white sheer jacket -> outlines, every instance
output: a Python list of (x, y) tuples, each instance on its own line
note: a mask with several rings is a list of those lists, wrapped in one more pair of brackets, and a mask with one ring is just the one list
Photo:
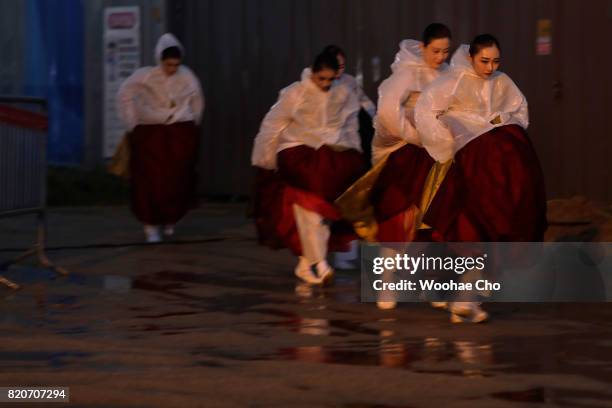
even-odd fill
[(469, 46), (463, 44), (455, 53), (451, 61), (451, 66), (448, 72), (431, 83), (418, 100), (415, 110), (415, 122), (424, 147), (436, 161), (445, 162), (453, 158), (456, 153), (471, 141), (497, 127), (515, 124), (527, 129), (529, 121), (527, 100), (512, 80), (504, 73), (497, 71), (489, 78), (485, 79), (478, 76), (472, 67), (469, 57)]
[[(139, 69), (124, 81), (118, 92), (117, 99), (117, 106), (120, 116), (129, 130), (140, 124), (169, 124), (188, 121), (200, 122), (204, 107), (204, 98), (199, 81), (190, 69), (182, 64), (174, 75), (169, 76), (164, 73), (160, 65), (153, 67), (144, 67)], [(156, 60), (161, 64), (161, 54), (166, 49), (177, 45), (183, 52), (183, 47), (172, 34), (166, 33), (160, 37), (155, 50)]]
[(346, 149), (355, 149), (361, 152), (361, 145), (358, 130), (358, 112), (360, 107), (357, 94), (341, 82), (335, 80), (328, 92), (323, 91), (312, 81), (310, 68), (306, 68), (302, 73), (301, 81), (292, 84), (281, 91), (277, 102), (272, 107), (263, 120), (258, 134), (255, 139), (251, 159), (252, 165), (267, 169), (276, 169), (276, 156), (280, 151), (293, 147), (304, 145), (317, 149), (324, 145), (328, 145)]
[(392, 152), (407, 144), (422, 145), (414, 121), (414, 107), (421, 93), (433, 80), (437, 78), (448, 68), (448, 64), (442, 64), (438, 70), (428, 66), (423, 59), (420, 41), (407, 39), (401, 42), (393, 64), (391, 66), (392, 74), (380, 84), (378, 91), (378, 109), (375, 121), (375, 134), (372, 144), (373, 155), (372, 159), (375, 164)]
[(343, 73), (338, 80), (341, 83), (346, 85), (356, 93), (360, 104), (361, 109), (364, 109), (370, 116), (370, 117), (374, 118), (376, 114), (376, 106), (365, 93), (363, 89), (359, 84), (356, 79), (356, 78), (349, 74)]

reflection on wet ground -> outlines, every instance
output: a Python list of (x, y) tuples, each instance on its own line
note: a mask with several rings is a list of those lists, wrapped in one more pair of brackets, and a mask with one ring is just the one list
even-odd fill
[[(43, 369), (65, 374), (62, 381), (75, 381), (84, 371), (132, 373), (168, 365), (176, 374), (182, 370), (232, 370), (238, 363), (242, 370), (262, 364), (287, 365), (305, 364), (322, 374), (339, 367), (347, 373), (364, 368), (388, 369), (413, 375), (425, 385), (434, 378), (444, 378), (448, 381), (479, 380), (502, 385), (471, 392), (463, 398), (482, 402), (556, 404), (612, 404), (612, 392), (605, 392), (599, 385), (612, 383), (612, 304), (550, 305), (497, 304), (489, 306), (494, 318), (490, 324), (479, 326), (452, 326), (443, 312), (433, 310), (422, 304), (406, 304), (393, 311), (378, 311), (373, 304), (360, 304), (357, 272), (341, 272), (334, 287), (316, 288), (297, 283), (284, 267), (269, 267), (238, 260), (223, 262), (219, 258), (200, 265), (196, 253), (183, 249), (174, 254), (162, 252), (160, 261), (142, 255), (133, 263), (119, 262), (112, 273), (79, 271), (61, 279), (48, 272), (25, 268), (11, 270), (6, 275), (23, 283), (26, 289), (19, 292), (0, 291), (0, 327), (5, 337), (0, 354), (0, 379), (25, 378), (30, 371)], [(422, 404), (351, 403), (325, 405), (349, 407), (386, 407), (427, 406)], [(514, 384), (516, 376), (540, 376), (547, 381), (530, 380), (524, 387)], [(578, 378), (585, 383), (573, 388), (569, 378)], [(6, 376), (8, 371), (23, 373), (18, 377)]]
[[(602, 380), (612, 380), (612, 354), (608, 346), (593, 344), (592, 340), (575, 341), (574, 337), (544, 336), (526, 341), (520, 337), (501, 337), (478, 341), (454, 340), (435, 338), (393, 338), (393, 331), (382, 330), (378, 341), (351, 343), (340, 343), (329, 346), (310, 346), (286, 348), (279, 351), (280, 357), (292, 360), (303, 360), (339, 364), (347, 364), (401, 368), (421, 373), (440, 373), (470, 377), (494, 376), (499, 373), (578, 373)], [(326, 329), (312, 328), (312, 322), (308, 322), (299, 332), (305, 334), (323, 335)], [(318, 322), (319, 326), (327, 327), (328, 322)]]

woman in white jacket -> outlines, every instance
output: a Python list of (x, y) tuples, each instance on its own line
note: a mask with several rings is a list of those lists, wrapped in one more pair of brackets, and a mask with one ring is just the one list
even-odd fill
[(183, 47), (172, 34), (167, 33), (160, 37), (155, 50), (157, 66), (140, 68), (124, 81), (117, 94), (118, 110), (129, 132), (130, 153), (131, 205), (133, 213), (144, 226), (147, 242), (159, 242), (161, 238), (161, 226), (165, 235), (172, 235), (176, 224), (194, 204), (196, 179), (195, 170), (199, 141), (197, 128), (204, 108), (204, 99), (198, 79), (188, 68), (181, 64), (183, 56)]
[(513, 81), (505, 74), (497, 70), (500, 63), (500, 44), (493, 36), (485, 34), (476, 37), (471, 45), (462, 45), (453, 56), (449, 73), (438, 79), (423, 93), (416, 106), (416, 122), (424, 147), (436, 161), (442, 163), (453, 160), (453, 165), (430, 207), (424, 221), (435, 229), (444, 241), (541, 241), (546, 227), (544, 182), (539, 160), (526, 132), (529, 122), (527, 100)]
[[(498, 71), (502, 50), (497, 39), (489, 34), (476, 36), (470, 45), (462, 45), (453, 56), (449, 72), (432, 83), (419, 99), (415, 111), (415, 120), (424, 147), (438, 163), (454, 161), (425, 215), (424, 222), (431, 227), (437, 239), (444, 241), (492, 242), (503, 241), (542, 241), (546, 225), (546, 200), (543, 176), (538, 158), (526, 131), (529, 122), (527, 100), (508, 75)], [(451, 306), (454, 322), (467, 318), (472, 321), (486, 320), (486, 313), (475, 303), (461, 303)]]
[(392, 75), (379, 86), (378, 110), (375, 122), (376, 133), (373, 142), (373, 165), (385, 161), (384, 166), (372, 189), (371, 200), (378, 225), (377, 238), (378, 242), (405, 242), (413, 240), (418, 216), (418, 209), (425, 180), (434, 162), (422, 147), (421, 138), (415, 127), (414, 118), (414, 107), (424, 89), (447, 69), (446, 59), (448, 58), (452, 32), (444, 25), (439, 23), (431, 23), (423, 32), (422, 41), (404, 40), (400, 43), (400, 48), (391, 67)]
[(356, 78), (345, 72), (346, 64), (346, 54), (343, 49), (335, 45), (329, 45), (324, 48), (322, 52), (331, 54), (338, 59), (339, 67), (336, 80), (342, 84), (347, 86), (356, 93), (359, 101), (360, 107), (362, 109), (372, 118), (374, 118), (376, 111), (376, 106), (365, 93), (363, 89), (359, 84)]
[(346, 250), (346, 246), (353, 237), (349, 227), (344, 231), (340, 228), (340, 214), (332, 202), (363, 173), (365, 165), (362, 158), (357, 119), (360, 104), (355, 93), (335, 81), (338, 70), (338, 60), (331, 55), (323, 53), (318, 55), (312, 66), (303, 71), (301, 80), (282, 90), (277, 102), (267, 114), (255, 139), (252, 155), (252, 164), (258, 168), (258, 189), (255, 201), (255, 216), (260, 242), (276, 247), (288, 247), (300, 258), (294, 273), (302, 280), (314, 284), (328, 282), (333, 276), (333, 271), (326, 259), (328, 250)]

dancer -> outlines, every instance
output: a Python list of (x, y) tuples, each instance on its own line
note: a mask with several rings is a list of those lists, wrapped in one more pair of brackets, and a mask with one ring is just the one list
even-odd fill
[[(343, 49), (335, 45), (329, 45), (323, 49), (323, 53), (329, 53), (338, 59), (339, 68), (336, 80), (356, 93), (360, 103), (361, 108), (358, 115), (359, 125), (359, 132), (364, 159), (369, 163), (371, 159), (372, 141), (374, 133), (373, 122), (376, 112), (376, 106), (365, 93), (363, 89), (355, 77), (345, 72), (347, 60), (346, 54)], [(334, 267), (338, 269), (355, 269), (355, 262), (358, 257), (358, 240), (350, 242), (349, 251), (343, 252), (338, 252), (334, 254)]]
[(328, 250), (346, 250), (348, 242), (355, 238), (348, 224), (343, 232), (340, 214), (333, 202), (344, 190), (363, 174), (365, 166), (361, 152), (357, 118), (359, 103), (356, 93), (335, 80), (339, 69), (337, 59), (328, 53), (320, 53), (310, 68), (303, 71), (301, 80), (282, 90), (277, 102), (263, 120), (260, 130), (255, 139), (252, 155), (252, 164), (259, 168), (255, 206), (255, 217), (260, 242), (276, 248), (288, 246), (299, 259), (294, 274), (309, 284), (319, 284), (329, 282), (333, 277), (334, 271), (326, 260)]
[[(420, 97), (415, 110), (415, 121), (425, 149), (439, 163), (454, 161), (422, 220), (430, 226), (438, 240), (478, 242), (493, 241), (542, 241), (546, 225), (546, 201), (543, 176), (537, 155), (525, 130), (528, 125), (528, 109), (525, 97), (510, 78), (498, 70), (501, 58), (501, 46), (496, 38), (488, 34), (476, 36), (470, 45), (462, 45), (453, 56), (449, 73), (433, 82)], [(450, 306), (453, 321), (484, 321), (488, 316), (476, 302), (455, 302)]]
[[(414, 106), (422, 90), (448, 67), (445, 62), (448, 56), (451, 38), (450, 30), (444, 24), (432, 23), (424, 30), (421, 41), (404, 39), (391, 67), (393, 74), (379, 86), (379, 98), (378, 113), (375, 120), (376, 132), (373, 144), (373, 169), (350, 188), (338, 201), (344, 215), (353, 222), (361, 237), (369, 241), (390, 242), (408, 242), (413, 240), (419, 218), (419, 205), (424, 183), (434, 161), (421, 146), (419, 135), (414, 126)], [(377, 303), (378, 308), (389, 309), (397, 306), (392, 294), (384, 294)], [(395, 251), (391, 248), (384, 248), (385, 254), (392, 257)]]
[(131, 208), (138, 220), (143, 223), (147, 242), (161, 242), (161, 232), (168, 236), (173, 235), (175, 225), (195, 203), (196, 176), (195, 171), (199, 141), (197, 125), (200, 121), (204, 106), (204, 100), (199, 81), (189, 68), (182, 65), (183, 47), (172, 34), (167, 33), (160, 37), (155, 50), (158, 66), (140, 68), (124, 81), (118, 92), (118, 110), (129, 130), (131, 195)]
[(381, 171), (372, 189), (371, 201), (373, 205), (378, 226), (377, 237), (378, 242), (406, 242), (414, 240), (418, 221), (420, 200), (426, 178), (434, 162), (425, 150), (421, 146), (421, 140), (414, 123), (414, 107), (422, 91), (448, 68), (445, 62), (448, 57), (451, 43), (451, 32), (444, 24), (434, 23), (426, 27), (422, 36), (422, 41), (405, 40), (400, 43), (400, 49), (391, 67), (393, 74), (379, 86), (378, 113), (376, 119), (376, 133), (373, 144), (373, 163), (381, 165)]

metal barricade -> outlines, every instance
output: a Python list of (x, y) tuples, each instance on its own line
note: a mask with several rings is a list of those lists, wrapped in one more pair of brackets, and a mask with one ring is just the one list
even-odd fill
[[(11, 265), (30, 257), (35, 256), (42, 267), (51, 269), (64, 276), (68, 273), (65, 269), (53, 265), (47, 257), (45, 251), (47, 233), (46, 222), (46, 197), (47, 173), (46, 150), (48, 121), (46, 113), (47, 107), (46, 100), (38, 98), (0, 96), (0, 218), (14, 217), (30, 214), (37, 214), (37, 238), (32, 248), (16, 258), (0, 264), (0, 271), (5, 270)], [(0, 275), (0, 284), (18, 290), (19, 285)]]

